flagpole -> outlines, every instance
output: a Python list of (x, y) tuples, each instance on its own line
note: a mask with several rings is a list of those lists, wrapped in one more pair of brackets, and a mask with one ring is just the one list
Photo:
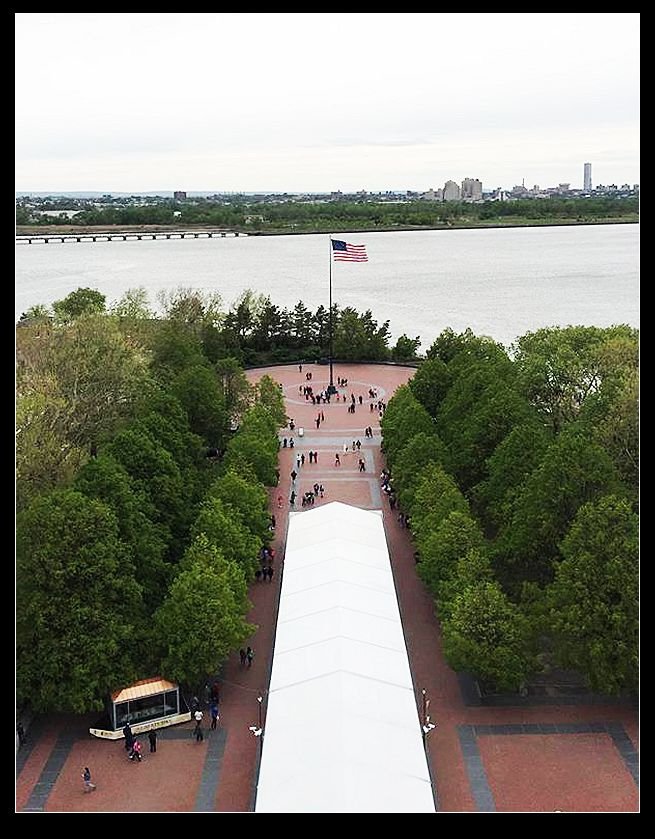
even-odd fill
[(329, 242), (329, 357), (330, 379), (327, 392), (330, 396), (334, 395), (337, 391), (334, 385), (333, 372), (333, 321), (332, 298), (332, 237), (330, 233)]

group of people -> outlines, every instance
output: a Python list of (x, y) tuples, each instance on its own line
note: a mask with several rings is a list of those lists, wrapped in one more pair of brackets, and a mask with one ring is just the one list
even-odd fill
[(317, 497), (324, 498), (324, 486), (316, 482), (313, 486), (312, 490), (306, 491), (303, 495), (301, 503), (302, 507), (313, 506)]
[(387, 497), (392, 510), (395, 509), (396, 503), (396, 499), (391, 482), (391, 476), (389, 472), (386, 468), (383, 468), (380, 478), (381, 488)]
[(275, 551), (273, 547), (264, 545), (260, 550), (259, 557), (260, 568), (255, 571), (255, 579), (258, 581), (267, 579), (271, 583), (273, 576), (273, 566), (275, 555)]
[[(304, 395), (306, 401), (308, 402), (311, 400), (312, 405), (329, 404), (331, 399), (330, 394), (326, 388), (315, 394), (312, 386), (299, 386), (299, 395)], [(337, 401), (338, 399), (338, 393), (337, 395)]]
[[(127, 721), (123, 729), (125, 751), (127, 752), (128, 759), (133, 762), (141, 762), (143, 757), (142, 754), (142, 745), (138, 738), (134, 736), (129, 721)], [(150, 753), (156, 753), (157, 749), (157, 733), (156, 729), (152, 729), (148, 732), (148, 736), (150, 747)]]
[(252, 662), (254, 658), (254, 650), (249, 646), (244, 650), (242, 647), (240, 650), (240, 662), (242, 667), (247, 664), (248, 668), (252, 667)]
[(369, 438), (373, 438), (373, 430), (371, 426), (367, 426), (365, 430), (365, 437)]

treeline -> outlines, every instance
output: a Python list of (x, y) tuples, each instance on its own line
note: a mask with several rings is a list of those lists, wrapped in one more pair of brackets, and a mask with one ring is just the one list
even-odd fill
[(160, 202), (146, 207), (104, 208), (85, 209), (72, 220), (62, 217), (39, 216), (34, 219), (24, 207), (17, 208), (17, 224), (96, 226), (160, 225), (223, 227), (243, 231), (280, 232), (327, 232), (405, 228), (430, 228), (457, 224), (530, 223), (542, 223), (547, 220), (567, 222), (590, 222), (604, 220), (638, 220), (639, 198), (596, 198), (538, 199), (522, 199), (513, 201), (457, 202), (413, 201), (405, 203), (350, 201), (255, 203), (236, 200), (228, 204), (202, 200), (196, 203)]
[(542, 329), (522, 336), (509, 352), (490, 339), (445, 330), (434, 343), (413, 379), (393, 395), (382, 421), (383, 443), (399, 505), (408, 518), (418, 551), (419, 573), (435, 598), (447, 660), (455, 669), (473, 672), (489, 690), (516, 690), (532, 675), (556, 665), (579, 671), (594, 690), (612, 694), (638, 691), (638, 337), (635, 329), (622, 325), (608, 328), (576, 327)]
[[(247, 623), (247, 585), (252, 579), (260, 549), (271, 541), (267, 488), (277, 483), (278, 427), (286, 422), (281, 388), (266, 375), (252, 388), (238, 361), (213, 345), (210, 354), (197, 323), (180, 315), (157, 320), (143, 316), (143, 294), (130, 292), (108, 312), (102, 294), (83, 288), (54, 304), (52, 313), (27, 318), (17, 327), (16, 477), (16, 693), (18, 703), (39, 711), (82, 712), (100, 708), (107, 693), (132, 681), (158, 673), (194, 688), (216, 669), (256, 628)], [(187, 293), (188, 311), (208, 308), (199, 297)]]
[[(330, 355), (330, 310), (320, 305), (313, 313), (300, 301), (291, 309), (277, 307), (267, 296), (247, 290), (225, 311), (220, 295), (203, 295), (188, 289), (178, 289), (158, 296), (164, 318), (174, 323), (184, 323), (194, 330), (208, 359), (214, 363), (225, 357), (232, 357), (245, 366), (257, 366), (303, 360), (309, 362), (327, 360)], [(413, 338), (403, 335), (390, 347), (389, 320), (379, 326), (370, 309), (361, 314), (352, 307), (339, 308), (335, 303), (332, 308), (333, 358), (342, 361), (387, 361), (410, 362), (416, 360), (420, 342), (419, 336)], [(104, 311), (104, 297), (92, 289), (79, 289), (63, 301), (53, 304), (53, 308), (34, 306), (20, 316), (22, 322), (61, 320), (82, 312)], [(151, 309), (144, 289), (130, 290), (111, 310), (116, 317), (136, 322), (141, 330), (158, 329), (158, 320)]]

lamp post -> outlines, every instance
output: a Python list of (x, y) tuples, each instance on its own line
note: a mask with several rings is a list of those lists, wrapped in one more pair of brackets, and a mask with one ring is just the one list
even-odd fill
[(329, 246), (330, 244), (329, 265), (329, 362), (330, 380), (327, 390), (328, 396), (332, 396), (338, 391), (334, 385), (333, 372), (333, 320), (332, 297), (332, 238), (330, 235)]

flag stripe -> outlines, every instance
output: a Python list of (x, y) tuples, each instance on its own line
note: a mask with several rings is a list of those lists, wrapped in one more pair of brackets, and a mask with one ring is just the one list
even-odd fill
[(339, 240), (331, 240), (334, 257), (334, 261), (363, 262), (368, 261), (365, 245), (355, 245)]

